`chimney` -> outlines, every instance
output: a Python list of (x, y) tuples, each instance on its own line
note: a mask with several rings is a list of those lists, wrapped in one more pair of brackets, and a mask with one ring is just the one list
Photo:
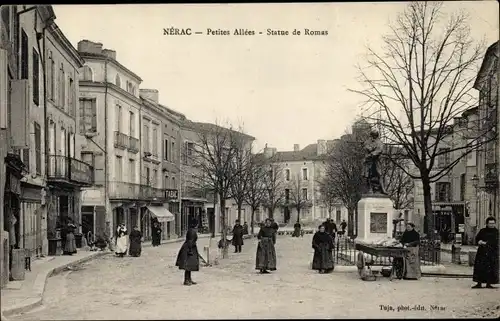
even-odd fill
[(151, 100), (158, 104), (159, 102), (159, 91), (155, 89), (140, 89), (140, 96)]
[(87, 40), (81, 40), (77, 45), (78, 51), (84, 53), (88, 53), (101, 54), (103, 45), (102, 43), (98, 43)]
[(327, 144), (326, 140), (317, 140), (317, 155), (323, 155), (327, 153)]
[(292, 151), (296, 152), (300, 151), (300, 145), (298, 144), (294, 144), (294, 150)]
[(104, 49), (103, 51), (102, 49), (102, 54), (106, 55), (106, 56), (115, 60), (116, 60), (116, 51), (108, 49)]
[(265, 149), (264, 147), (264, 152), (263, 152), (266, 158), (270, 158), (274, 156), (276, 153), (277, 149), (275, 148), (268, 147), (266, 143)]

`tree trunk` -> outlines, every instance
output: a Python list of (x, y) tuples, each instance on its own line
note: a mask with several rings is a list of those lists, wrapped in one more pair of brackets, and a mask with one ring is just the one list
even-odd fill
[(430, 181), (427, 175), (422, 175), (422, 182), (424, 201), (424, 208), (425, 218), (427, 225), (427, 231), (424, 231), (427, 235), (430, 240), (435, 240), (435, 236), (434, 215), (432, 209), (431, 189), (430, 185)]
[(297, 208), (297, 221), (295, 222), (300, 223), (300, 208)]
[(242, 204), (238, 204), (237, 207), (237, 211), (238, 213), (237, 218), (240, 222), (241, 224), (241, 216)]
[(348, 208), (348, 215), (347, 226), (347, 230), (348, 236), (353, 236), (353, 231), (354, 231), (353, 227), (354, 215), (354, 211), (352, 208)]
[(255, 210), (253, 207), (251, 210), (251, 234), (253, 237), (254, 233), (254, 225), (255, 221), (254, 223)]
[(268, 217), (272, 219), (273, 218), (274, 210), (275, 209), (269, 208), (268, 211)]
[(224, 195), (220, 195), (221, 217), (222, 223), (221, 221), (222, 231), (222, 237), (224, 248), (223, 246), (222, 257), (223, 259), (227, 258), (228, 254), (228, 250), (226, 242), (227, 236), (226, 216), (225, 207), (225, 200), (223, 196)]
[(215, 237), (216, 227), (216, 209), (217, 199), (217, 195), (215, 192), (213, 196), (214, 197), (213, 206), (213, 213), (214, 217), (213, 218), (213, 222), (211, 230), (211, 235), (213, 239)]

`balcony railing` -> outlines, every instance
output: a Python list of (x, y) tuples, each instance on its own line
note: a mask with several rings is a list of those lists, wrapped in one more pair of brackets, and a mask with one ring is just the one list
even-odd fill
[(138, 184), (125, 182), (109, 182), (109, 198), (117, 200), (157, 200), (161, 201), (165, 200), (165, 190), (145, 185)]
[(207, 194), (207, 191), (201, 188), (185, 187), (182, 192), (182, 198), (206, 198)]
[(74, 183), (81, 185), (92, 185), (94, 181), (94, 170), (92, 166), (79, 160), (70, 157), (59, 155), (49, 155), (48, 174), (48, 179), (54, 181), (62, 181)]
[(129, 143), (127, 148), (130, 152), (134, 153), (138, 153), (139, 151), (139, 139), (133, 137), (129, 137)]
[(125, 134), (115, 131), (114, 134), (114, 147), (122, 149), (126, 149), (127, 148), (129, 143), (128, 138), (129, 137)]

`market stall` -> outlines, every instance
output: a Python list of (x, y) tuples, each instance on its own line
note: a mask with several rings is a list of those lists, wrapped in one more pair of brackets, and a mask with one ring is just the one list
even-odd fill
[(399, 244), (389, 245), (384, 246), (384, 245), (355, 243), (355, 248), (359, 251), (358, 256), (358, 271), (361, 276), (363, 269), (364, 271), (365, 265), (370, 271), (370, 266), (373, 265), (373, 260), (370, 261), (365, 258), (365, 253), (373, 256), (378, 258), (382, 257), (386, 257), (391, 258), (392, 263), (391, 266), (390, 280), (392, 280), (396, 277), (402, 279), (405, 271), (404, 260), (395, 260), (398, 258), (402, 259), (409, 250), (403, 247)]

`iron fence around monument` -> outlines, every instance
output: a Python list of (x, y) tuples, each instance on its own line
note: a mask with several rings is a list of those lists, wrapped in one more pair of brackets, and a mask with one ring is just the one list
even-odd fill
[[(340, 237), (336, 239), (333, 254), (335, 265), (352, 266), (357, 265), (357, 257), (359, 252), (355, 247), (355, 241), (348, 237)], [(439, 242), (433, 242), (423, 239), (420, 243), (419, 251), (420, 263), (422, 265), (438, 265), (441, 261), (441, 250)], [(365, 261), (370, 263), (371, 265), (388, 266), (392, 265), (393, 258), (389, 257), (377, 256), (369, 254), (365, 254)]]

